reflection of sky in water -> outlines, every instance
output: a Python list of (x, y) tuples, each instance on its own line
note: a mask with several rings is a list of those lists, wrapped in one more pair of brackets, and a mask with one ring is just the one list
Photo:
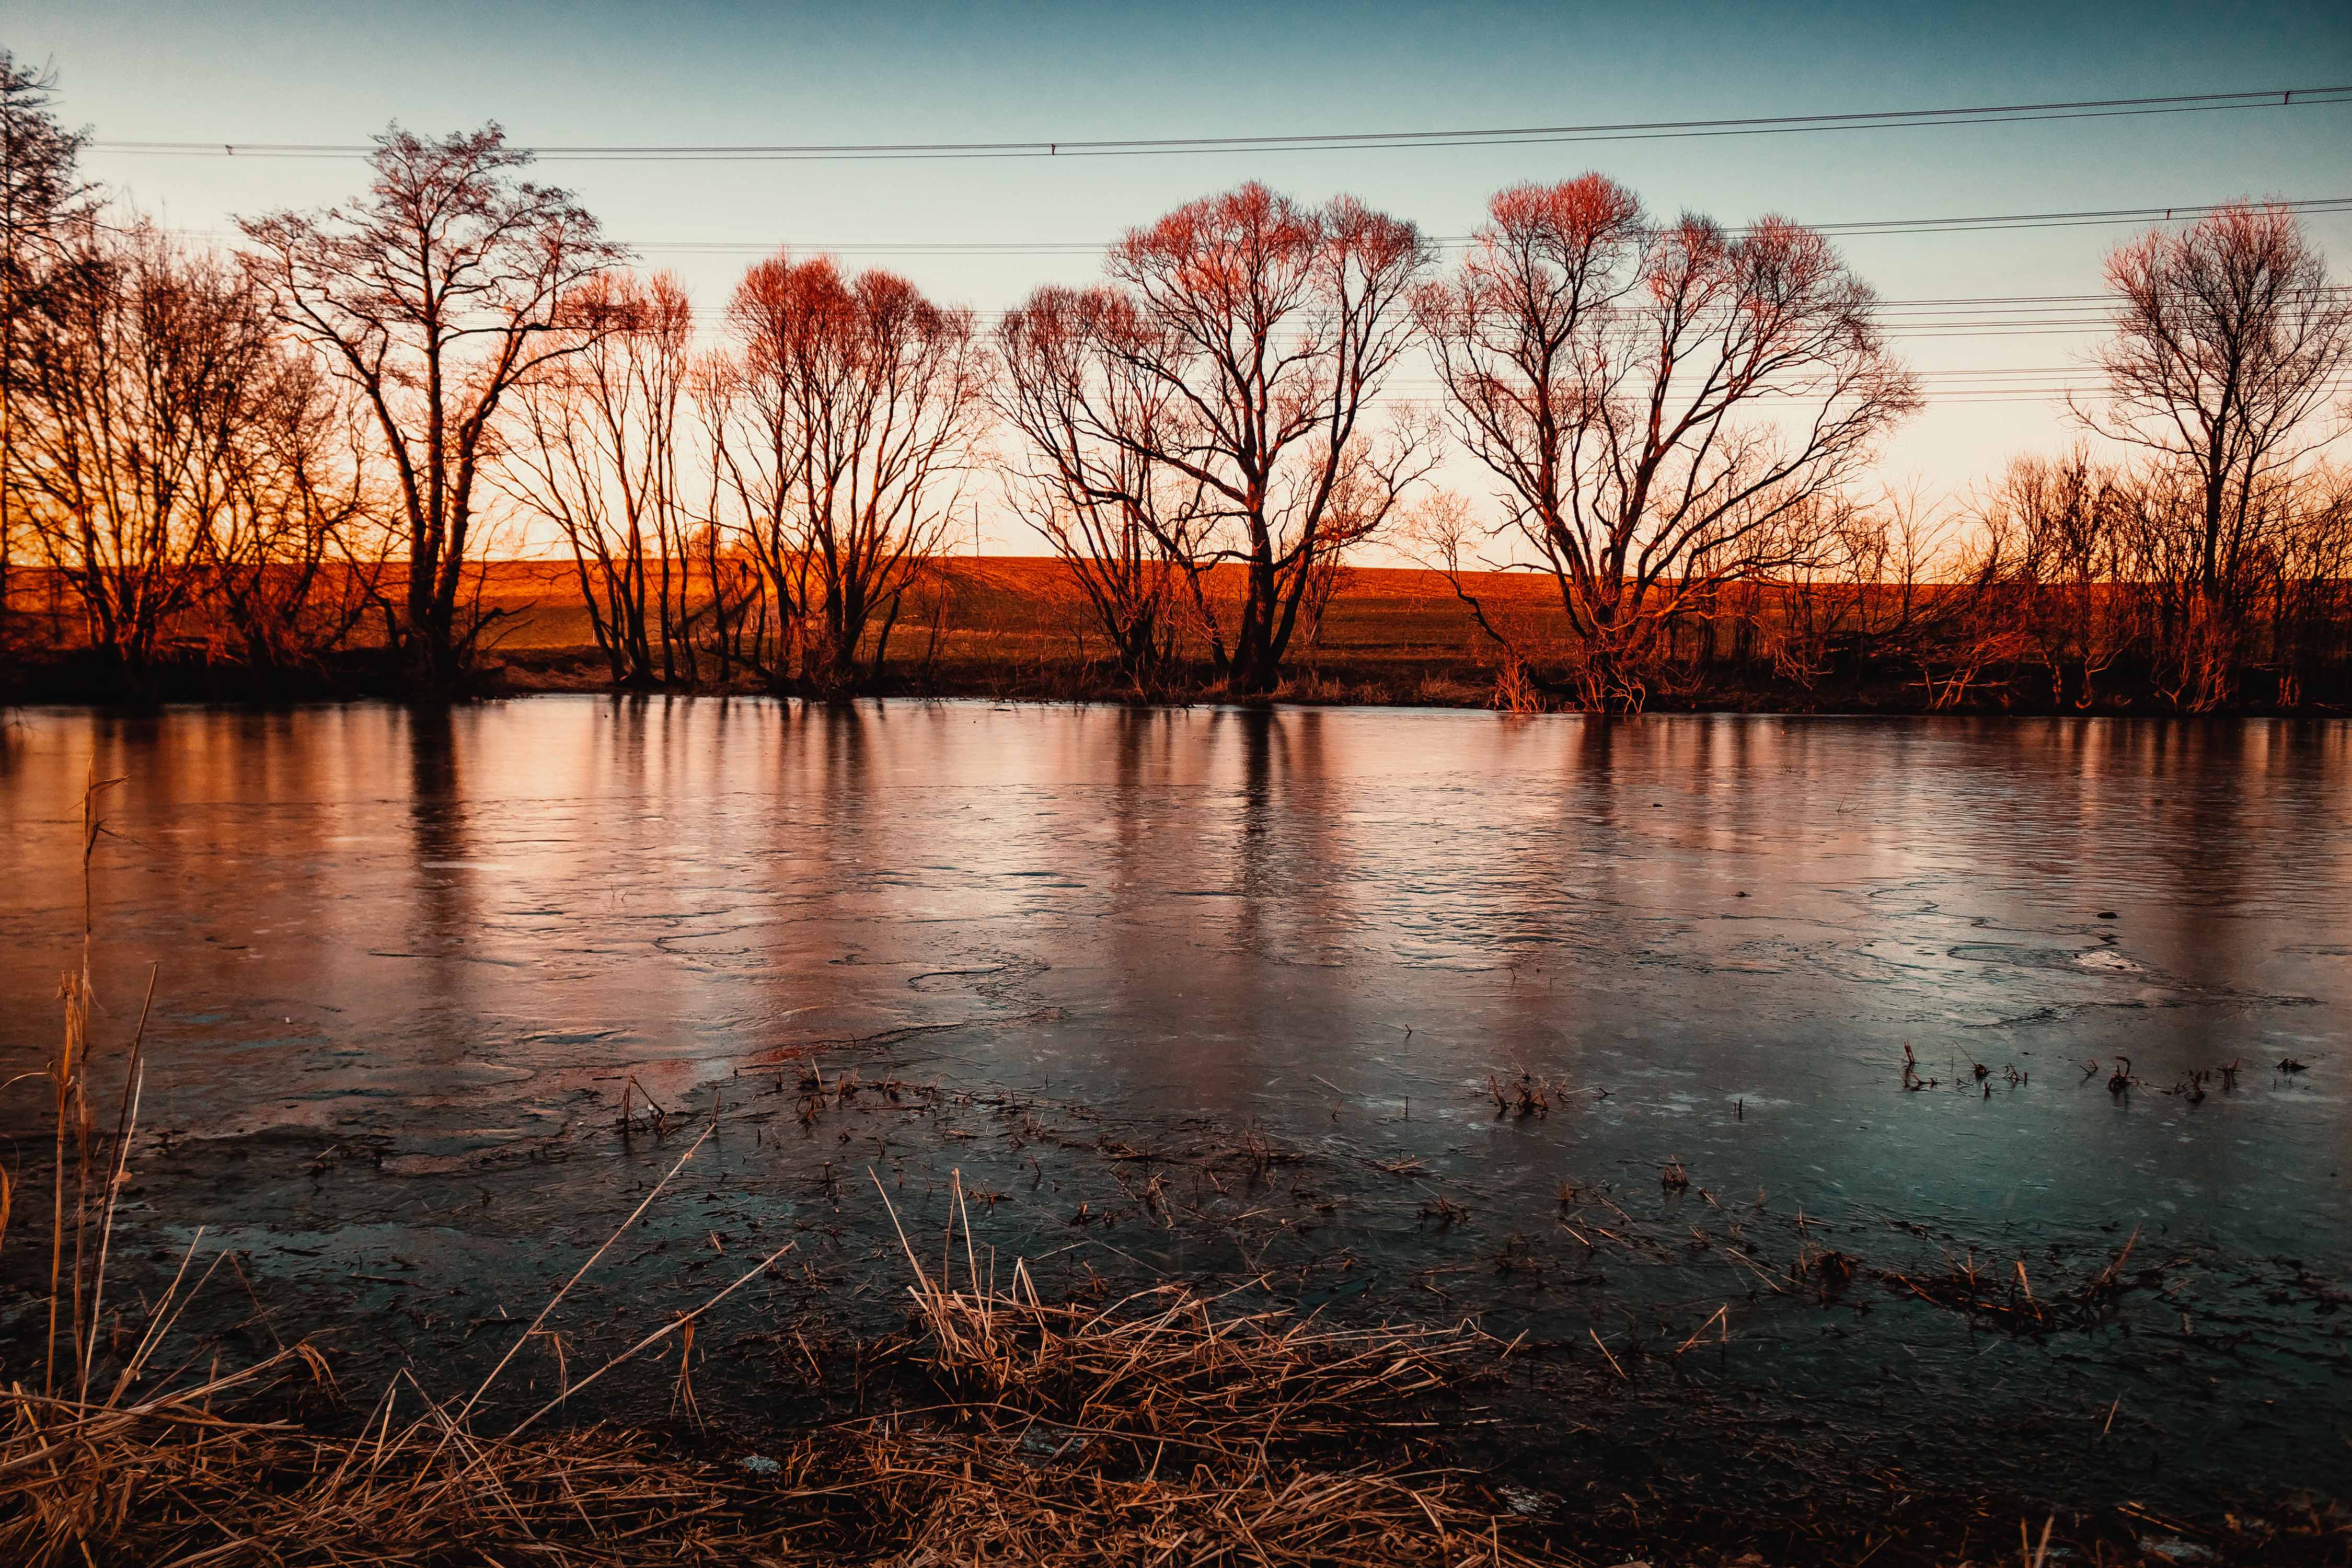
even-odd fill
[[(101, 994), (121, 1008), (153, 960), (163, 964), (144, 1120), (150, 1127), (383, 1135), (425, 1161), (549, 1131), (625, 1071), (661, 1099), (686, 1101), (776, 1047), (882, 1035), (901, 1069), (967, 1087), (1035, 1090), (1149, 1120), (1202, 1116), (1335, 1148), (1373, 1142), (1534, 1215), (1564, 1176), (1644, 1186), (1671, 1157), (1721, 1194), (1770, 1193), (1808, 1211), (1899, 1214), (1973, 1246), (2099, 1238), (2108, 1224), (2347, 1275), (2344, 1054), (2352, 1010), (2352, 726), (2318, 724), (1653, 718), (1635, 723), (1381, 710), (1152, 711), (908, 704), (809, 710), (763, 702), (537, 699), (432, 716), (360, 705), (279, 713), (27, 714), (0, 752), (13, 879), (0, 911), (9, 1062), (38, 1065), (79, 916), (71, 816), (94, 742), (118, 833), (99, 853)], [(1528, 1069), (1582, 1096), (1539, 1129), (1492, 1120), (1486, 1075)], [(1990, 1067), (1994, 1098), (1898, 1089), (1905, 1045), (1944, 1086)], [(2238, 1058), (2238, 1089), (2193, 1106), (2161, 1089)], [(2083, 1065), (2121, 1053), (2147, 1087), (2119, 1101)], [(17, 1097), (0, 1114), (22, 1136), (34, 1107)]]

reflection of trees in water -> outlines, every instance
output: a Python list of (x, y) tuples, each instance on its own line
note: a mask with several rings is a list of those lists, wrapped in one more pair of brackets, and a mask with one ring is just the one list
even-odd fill
[(859, 889), (878, 866), (892, 865), (898, 851), (888, 836), (903, 803), (887, 797), (872, 784), (877, 739), (868, 727), (886, 721), (877, 706), (845, 701), (802, 701), (787, 706), (776, 811), (799, 826), (802, 841), (795, 852), (814, 858), (808, 871), (814, 888), (835, 898)]
[(1111, 711), (1112, 787), (1108, 804), (1113, 818), (1112, 884), (1120, 901), (1147, 893), (1152, 879), (1174, 837), (1160, 830), (1165, 793), (1154, 785), (1164, 779), (1181, 740), (1179, 715), (1161, 710), (1122, 706)]
[(867, 775), (874, 742), (867, 726), (881, 727), (888, 722), (887, 711), (880, 705), (843, 701), (803, 702), (798, 706), (794, 726), (815, 747), (822, 764), (822, 779), (825, 799), (856, 812), (866, 804)]
[[(1103, 1058), (1104, 1090), (1120, 1095), (1127, 1074), (1166, 1075), (1204, 1103), (1246, 1096), (1266, 1068), (1252, 1041), (1289, 1037), (1348, 1037), (1360, 999), (1349, 996), (1337, 955), (1354, 861), (1332, 836), (1340, 816), (1325, 752), (1323, 715), (1256, 710), (1134, 710), (1079, 716), (1075, 735), (1091, 754), (1084, 776), (1110, 787), (1068, 798), (1068, 805), (1108, 818), (1104, 848), (1069, 867), (1090, 889), (1076, 907), (1087, 916), (1058, 929), (1048, 950), (1057, 965), (1107, 970), (1087, 1018), (1087, 1037), (1145, 1047)], [(1086, 856), (1083, 839), (1060, 853)]]
[(1312, 710), (1284, 711), (1255, 708), (1220, 711), (1212, 718), (1211, 743), (1228, 737), (1238, 747), (1240, 777), (1232, 835), (1231, 884), (1241, 895), (1232, 938), (1245, 952), (1257, 953), (1263, 942), (1279, 943), (1276, 954), (1297, 962), (1318, 960), (1343, 919), (1334, 902), (1343, 895), (1349, 870), (1331, 829), (1344, 817), (1344, 787), (1327, 766), (1322, 714)]
[(401, 962), (416, 966), (415, 989), (425, 1004), (427, 1027), (419, 1033), (420, 1046), (436, 1042), (452, 1053), (469, 1044), (463, 1021), (472, 1003), (464, 954), (478, 936), (479, 918), (474, 885), (466, 779), (453, 711), (445, 705), (418, 705), (404, 713), (408, 788), (408, 818), (412, 840), (415, 891), (410, 931)]

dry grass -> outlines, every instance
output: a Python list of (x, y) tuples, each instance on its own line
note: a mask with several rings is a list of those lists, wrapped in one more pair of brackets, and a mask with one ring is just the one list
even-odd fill
[[(1423, 1405), (1496, 1371), (1511, 1348), (1467, 1323), (1451, 1327), (1335, 1328), (1286, 1311), (1227, 1310), (1233, 1296), (1202, 1297), (1178, 1286), (1159, 1286), (1102, 1309), (1043, 1301), (1024, 1264), (1013, 1261), (1000, 1285), (992, 1258), (984, 1264), (974, 1247), (959, 1180), (951, 1189), (952, 1216), (938, 1270), (929, 1269), (900, 1231), (920, 1332), (915, 1353), (969, 1415), (1005, 1423), (1024, 1447), (1050, 1431), (1056, 1453), (1079, 1453), (1155, 1474), (1166, 1463), (1255, 1466), (1277, 1448), (1376, 1441), (1401, 1450), (1425, 1437), (1434, 1424)], [(952, 1283), (960, 1252), (965, 1284)]]
[(212, 1415), (212, 1401), (295, 1370), (291, 1351), (225, 1383), (209, 1383), (128, 1406), (76, 1407), (15, 1394), (0, 1453), (0, 1551), (25, 1563), (128, 1563), (165, 1564), (557, 1563), (742, 1562), (782, 1558), (783, 1537), (743, 1527), (751, 1489), (711, 1466), (658, 1461), (630, 1436), (602, 1431), (515, 1444), (478, 1440), (412, 1387), (387, 1391), (364, 1437), (335, 1439), (293, 1426)]
[(332, 1392), (326, 1360), (306, 1342), (227, 1375), (156, 1376), (156, 1352), (200, 1279), (184, 1265), (105, 1395), (90, 1402), (48, 1398), (16, 1386), (0, 1395), (0, 1556), (34, 1565), (126, 1562), (171, 1564), (810, 1563), (1507, 1564), (1538, 1561), (1506, 1545), (1496, 1514), (1460, 1476), (1402, 1464), (1323, 1464), (1338, 1440), (1380, 1439), (1408, 1452), (1419, 1425), (1401, 1412), (1496, 1360), (1502, 1348), (1471, 1330), (1336, 1331), (1275, 1312), (1220, 1314), (1215, 1301), (1160, 1291), (1099, 1311), (1043, 1303), (1018, 1263), (1000, 1293), (976, 1273), (969, 1229), (950, 1237), (968, 1265), (961, 1289), (910, 1259), (917, 1327), (900, 1352), (934, 1379), (938, 1402), (806, 1433), (769, 1457), (730, 1465), (682, 1454), (674, 1443), (607, 1429), (532, 1436), (535, 1415), (501, 1437), (481, 1431), (481, 1397), (436, 1398), (403, 1373), (351, 1436), (236, 1414), (299, 1383)]
[(1003, 1450), (977, 1453), (969, 1442), (915, 1439), (887, 1447), (868, 1444), (859, 1457), (885, 1467), (877, 1482), (908, 1477), (914, 1491), (890, 1499), (920, 1524), (911, 1532), (918, 1545), (887, 1551), (878, 1561), (908, 1563), (1024, 1563), (1055, 1565), (1146, 1563), (1499, 1565), (1539, 1562), (1505, 1544), (1494, 1516), (1466, 1501), (1459, 1487), (1444, 1475), (1415, 1476), (1370, 1467), (1336, 1471), (1281, 1461), (1238, 1474), (1211, 1463), (1121, 1479), (1066, 1465), (1040, 1465)]
[[(0, 1552), (22, 1563), (1522, 1563), (1536, 1561), (1503, 1544), (1496, 1520), (1453, 1476), (1368, 1466), (1337, 1468), (1188, 1434), (1163, 1410), (1149, 1420), (1171, 1428), (1160, 1463), (1137, 1473), (1109, 1468), (1080, 1433), (1037, 1426), (1038, 1413), (1012, 1404), (946, 1406), (809, 1435), (753, 1468), (681, 1457), (656, 1440), (606, 1429), (514, 1442), (478, 1438), (410, 1384), (385, 1394), (359, 1438), (209, 1415), (208, 1401), (231, 1392), (215, 1383), (134, 1406), (94, 1410), (16, 1394), (0, 1451)], [(239, 1382), (293, 1372), (290, 1351)]]

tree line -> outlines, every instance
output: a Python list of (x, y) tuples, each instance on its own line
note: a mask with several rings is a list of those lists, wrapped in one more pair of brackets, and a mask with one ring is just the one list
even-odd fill
[[(888, 680), (893, 640), (938, 636), (940, 563), (978, 508), (1009, 510), (1062, 562), (1108, 690), (1262, 696), (1281, 690), (1363, 545), (1381, 540), (1441, 572), (1486, 650), (1499, 704), (1633, 710), (1744, 679), (1798, 692), (1899, 681), (1929, 708), (2016, 695), (2050, 707), (2298, 705), (2352, 698), (2352, 487), (2327, 452), (2345, 429), (2352, 300), (2288, 210), (2245, 204), (2122, 245), (2105, 265), (2112, 321), (2071, 451), (2021, 459), (1960, 506), (1873, 491), (1873, 459), (1924, 395), (1890, 345), (1878, 299), (1819, 232), (1774, 217), (1737, 231), (1690, 213), (1664, 219), (1602, 174), (1506, 189), (1451, 268), (1413, 224), (1344, 196), (1312, 206), (1253, 183), (1187, 204), (1122, 237), (1093, 286), (1042, 288), (991, 325), (893, 274), (783, 253), (749, 268), (709, 334), (675, 277), (643, 273), (570, 193), (540, 184), (497, 126), (435, 140), (395, 128), (377, 139), (367, 187), (336, 207), (243, 217), (234, 248), (192, 247), (113, 205), (77, 174), (83, 138), (57, 121), (54, 79), (0, 53), (0, 637), (17, 658), (64, 621), (114, 691), (136, 695), (174, 660), (285, 673), (364, 659), (417, 695), (466, 690), (500, 626), (482, 590), (500, 527), (523, 519), (562, 539), (570, 579), (615, 685), (848, 693)], [(1485, 479), (1476, 501), (1438, 487), (1446, 462)], [(1545, 593), (1498, 595), (1496, 570), (1532, 575)]]

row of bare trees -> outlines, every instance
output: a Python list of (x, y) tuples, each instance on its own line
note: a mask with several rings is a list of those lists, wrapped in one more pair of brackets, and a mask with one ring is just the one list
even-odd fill
[(674, 278), (641, 279), (619, 269), (620, 252), (569, 195), (520, 178), (524, 159), (493, 129), (435, 142), (396, 131), (382, 139), (373, 190), (347, 210), (276, 215), (244, 224), (250, 265), (289, 330), (322, 353), (370, 416), (396, 481), (393, 529), (408, 547), (404, 603), (390, 623), (421, 689), (443, 689), (459, 681), (488, 620), (467, 598), (484, 502), (493, 491), (558, 528), (568, 546), (593, 637), (623, 685), (727, 679), (739, 664), (778, 684), (835, 691), (865, 684), (882, 665), (911, 580), (934, 556), (982, 426), (991, 364), (971, 312), (937, 306), (905, 279), (879, 271), (847, 277), (830, 260), (778, 258), (751, 268), (730, 302), (726, 346), (699, 350), (690, 304)]
[(2105, 397), (2074, 408), (2075, 422), (2123, 458), (2101, 462), (2084, 444), (2055, 458), (2018, 458), (1986, 494), (1938, 521), (1906, 506), (1817, 509), (1808, 547), (1738, 599), (1738, 631), (1765, 633), (1784, 674), (1809, 683), (1842, 664), (1848, 672), (1910, 670), (1928, 707), (1955, 707), (1992, 688), (2038, 704), (2084, 710), (2144, 694), (2176, 710), (2206, 712), (2249, 701), (2294, 708), (2322, 686), (2340, 703), (2352, 679), (2352, 474), (2325, 459), (2352, 412), (2344, 380), (2352, 364), (2352, 292), (2337, 285), (2290, 213), (2275, 207), (2224, 207), (2180, 232), (2154, 232), (2116, 249), (2106, 263), (2115, 328), (2100, 356)]
[[(2135, 686), (2193, 710), (2243, 700), (2254, 669), (2287, 701), (2346, 673), (2346, 488), (2324, 461), (2352, 347), (2352, 304), (2285, 211), (2245, 206), (2123, 247), (2109, 261), (2116, 324), (2101, 365), (2108, 395), (2076, 417), (2132, 461), (2024, 461), (1964, 514), (1863, 497), (1879, 443), (1922, 399), (1887, 342), (1875, 298), (1819, 233), (1774, 218), (1736, 232), (1691, 214), (1663, 221), (1602, 175), (1506, 190), (1452, 269), (1412, 225), (1342, 197), (1313, 208), (1255, 184), (1183, 205), (1116, 245), (1094, 287), (1041, 289), (990, 330), (894, 275), (783, 254), (751, 268), (709, 335), (675, 278), (641, 276), (569, 193), (537, 184), (496, 127), (435, 141), (395, 129), (380, 139), (368, 190), (340, 207), (247, 219), (235, 258), (193, 250), (109, 216), (72, 176), (79, 139), (55, 124), (47, 78), (5, 63), (5, 334), (0, 334), (0, 574), (30, 555), (78, 607), (89, 644), (129, 673), (179, 654), (287, 666), (361, 643), (391, 654), (413, 690), (461, 687), (498, 616), (480, 605), (486, 536), (499, 517), (527, 519), (562, 539), (589, 629), (617, 685), (766, 684), (829, 693), (873, 685), (898, 637), (940, 637), (941, 560), (959, 519), (1004, 505), (1060, 557), (1118, 681), (1139, 692), (1207, 683), (1241, 695), (1273, 692), (1319, 623), (1350, 552), (1383, 534), (1444, 573), (1518, 700), (1633, 710), (1743, 671), (1801, 687), (1899, 673), (1936, 706), (2041, 679), (2047, 701), (2087, 706)], [(1432, 487), (1450, 455), (1486, 478), (1491, 507)], [(1497, 570), (1546, 583), (1545, 608), (1496, 588)]]
[(2105, 465), (2080, 447), (2056, 459), (2019, 458), (1990, 494), (1966, 516), (1970, 530), (1954, 552), (1962, 569), (1916, 658), (1935, 705), (1956, 705), (1991, 673), (2038, 703), (2086, 710), (2143, 690), (2179, 711), (2212, 711), (2246, 700), (2295, 707), (2314, 685), (2339, 686), (2352, 653), (2352, 476), (2330, 466), (2293, 470), (2261, 479), (2231, 503), (2228, 544), (2210, 576), (2203, 570), (2214, 534), (2203, 476), (2176, 465)]

